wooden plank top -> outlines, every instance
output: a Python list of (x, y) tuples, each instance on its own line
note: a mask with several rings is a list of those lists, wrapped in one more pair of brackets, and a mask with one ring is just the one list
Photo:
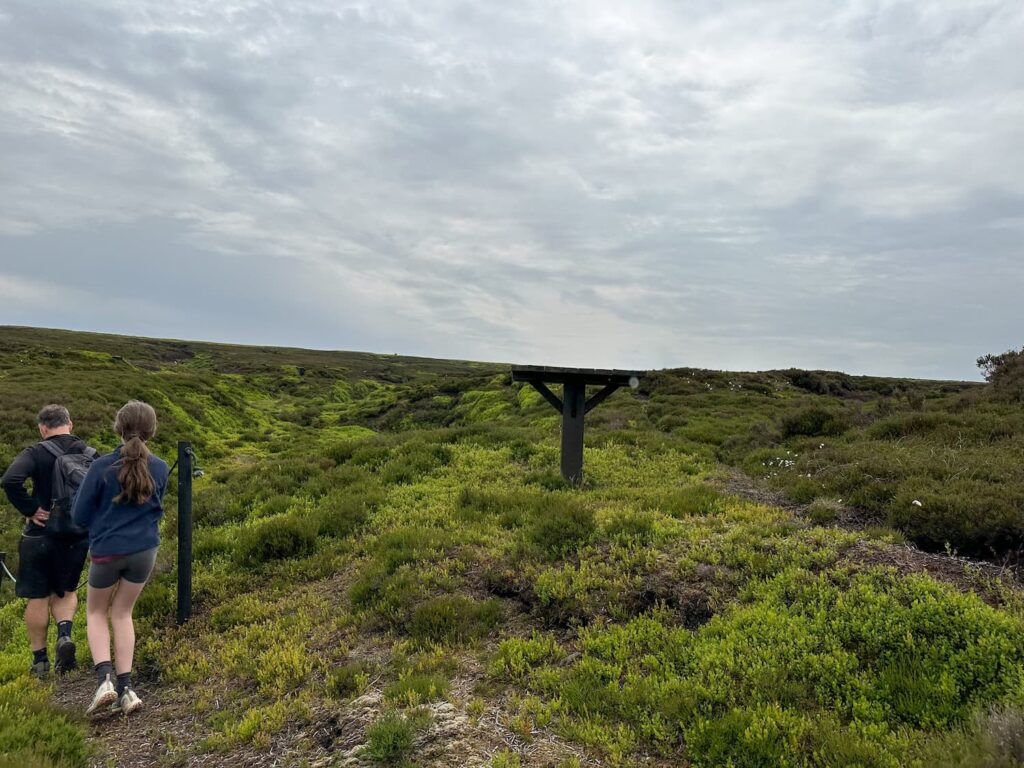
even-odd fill
[(511, 370), (512, 380), (522, 382), (539, 381), (551, 383), (582, 382), (588, 384), (608, 384), (615, 383), (623, 385), (631, 385), (631, 380), (641, 378), (645, 372), (633, 370), (577, 368), (544, 366), (513, 366)]

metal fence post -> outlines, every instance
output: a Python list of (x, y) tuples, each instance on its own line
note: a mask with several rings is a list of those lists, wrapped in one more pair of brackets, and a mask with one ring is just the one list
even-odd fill
[(191, 617), (192, 609), (192, 502), (193, 454), (191, 444), (181, 440), (178, 444), (178, 554), (177, 621), (179, 625), (183, 624)]

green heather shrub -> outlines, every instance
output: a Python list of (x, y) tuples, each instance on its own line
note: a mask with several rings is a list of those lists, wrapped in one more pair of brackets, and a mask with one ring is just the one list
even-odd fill
[(1015, 707), (993, 707), (975, 714), (967, 723), (947, 733), (937, 734), (926, 741), (921, 750), (921, 764), (930, 768), (1019, 768), (1024, 765), (1024, 711)]
[(492, 517), (503, 528), (515, 528), (523, 525), (547, 503), (547, 495), (536, 492), (529, 492), (525, 490), (507, 491), (492, 491), (469, 487), (464, 487), (459, 491), (456, 510), (460, 519), (469, 522), (480, 522)]
[(373, 548), (374, 561), (388, 574), (393, 573), (402, 565), (435, 559), (442, 555), (446, 546), (451, 543), (451, 534), (436, 529), (409, 526), (388, 531), (377, 540)]
[(489, 673), (495, 676), (503, 676), (518, 682), (524, 681), (532, 671), (543, 663), (552, 663), (564, 658), (565, 652), (552, 636), (536, 632), (529, 638), (512, 638), (504, 640), (500, 643), (496, 656), (489, 666)]
[(593, 512), (574, 498), (552, 494), (533, 510), (533, 518), (526, 527), (526, 539), (551, 557), (561, 557), (573, 552), (593, 539), (596, 532), (596, 525)]
[(720, 493), (710, 486), (703, 483), (698, 483), (673, 491), (659, 501), (658, 507), (663, 513), (676, 517), (701, 516), (715, 513), (720, 511), (723, 499)]
[(365, 754), (377, 764), (389, 766), (402, 766), (410, 764), (408, 760), (417, 732), (429, 725), (431, 717), (428, 711), (414, 711), (404, 714), (392, 711), (385, 714), (366, 729), (367, 740)]
[(410, 441), (403, 445), (400, 451), (389, 460), (380, 471), (379, 475), (382, 482), (389, 485), (398, 485), (407, 484), (436, 469), (450, 463), (452, 454), (450, 448), (444, 445), (433, 443)]
[(654, 522), (651, 512), (632, 510), (623, 510), (613, 514), (604, 527), (605, 534), (611, 539), (621, 543), (642, 545), (649, 544), (654, 536)]
[(195, 489), (193, 499), (194, 521), (195, 527), (212, 526), (217, 526), (232, 522), (238, 522), (245, 519), (247, 512), (235, 489), (221, 484), (211, 485)]
[(962, 423), (960, 419), (943, 413), (927, 412), (915, 412), (895, 415), (876, 422), (867, 430), (870, 436), (878, 439), (893, 440), (909, 437), (930, 434), (947, 427), (958, 428)]
[(52, 766), (56, 768), (85, 768), (91, 755), (83, 733), (79, 726), (71, 722), (50, 703), (47, 690), (33, 681), (22, 678), (0, 684), (0, 755), (14, 766)]
[(254, 567), (270, 561), (304, 556), (313, 552), (316, 547), (316, 529), (307, 521), (290, 516), (282, 516), (267, 519), (255, 525), (243, 528), (239, 533), (235, 551), (235, 561), (240, 565), (246, 567)]
[(136, 619), (149, 619), (160, 622), (166, 622), (175, 616), (177, 601), (176, 587), (171, 581), (158, 578), (151, 581), (138, 597), (133, 612)]
[[(393, 448), (389, 445), (383, 444), (378, 440), (371, 442), (362, 442), (353, 444), (348, 462), (352, 465), (365, 468), (372, 471), (377, 471), (389, 460), (393, 453)], [(338, 450), (339, 455), (343, 452)]]
[(422, 642), (447, 643), (464, 642), (486, 636), (498, 625), (502, 616), (501, 604), (497, 599), (478, 602), (466, 597), (445, 595), (433, 598), (422, 603), (415, 608), (410, 619), (409, 632), (413, 638)]
[(813, 501), (807, 508), (807, 516), (813, 524), (823, 526), (830, 525), (836, 522), (842, 509), (842, 505), (838, 500), (834, 499), (821, 498)]
[(400, 676), (398, 680), (386, 686), (383, 693), (385, 699), (406, 706), (415, 706), (443, 698), (447, 695), (449, 684), (447, 680), (438, 674), (430, 673), (419, 673), (410, 670)]
[(525, 479), (526, 483), (543, 489), (549, 491), (557, 491), (568, 490), (573, 486), (562, 476), (560, 472), (554, 469), (545, 469), (532, 472), (527, 475)]
[(369, 667), (365, 664), (357, 661), (353, 661), (332, 668), (327, 675), (326, 686), (328, 694), (334, 698), (341, 700), (347, 700), (359, 695), (364, 691), (369, 679)]
[(838, 436), (850, 428), (849, 418), (845, 414), (819, 407), (813, 406), (784, 416), (781, 423), (782, 434), (785, 439), (795, 436)]
[(371, 611), (391, 627), (401, 627), (406, 625), (415, 603), (425, 595), (426, 588), (420, 575), (405, 566), (392, 573), (388, 573), (377, 567), (370, 567), (353, 584), (348, 593), (353, 605), (358, 610)]
[(288, 512), (292, 504), (292, 500), (291, 496), (283, 494), (276, 494), (268, 499), (257, 508), (255, 515), (257, 517), (272, 517), (284, 514)]
[(1020, 547), (1024, 540), (1024, 494), (1002, 491), (982, 483), (962, 480), (943, 486), (928, 486), (916, 488), (910, 483), (896, 495), (888, 511), (888, 522), (902, 531), (919, 546), (933, 550), (942, 550), (948, 544), (962, 554), (978, 556), (998, 555)]
[(383, 493), (376, 488), (367, 489), (364, 485), (343, 490), (334, 491), (314, 502), (314, 510), (311, 517), (319, 535), (338, 538), (349, 536), (364, 524), (373, 510), (383, 501)]
[(521, 760), (518, 754), (509, 750), (505, 749), (494, 754), (491, 761), (491, 768), (521, 768)]
[[(623, 624), (580, 630), (580, 655), (568, 666), (543, 662), (543, 647), (516, 674), (530, 688), (553, 698), (553, 711), (566, 713), (559, 728), (580, 735), (581, 723), (604, 724), (591, 734), (604, 749), (614, 749), (613, 733), (622, 727), (660, 752), (671, 753), (682, 737), (693, 765), (803, 765), (812, 752), (853, 759), (876, 755), (862, 764), (897, 766), (899, 726), (930, 733), (962, 722), (976, 706), (1008, 695), (1024, 674), (1024, 620), (990, 608), (973, 595), (964, 595), (924, 577), (900, 578), (881, 570), (845, 575), (840, 571), (819, 575), (793, 568), (767, 581), (750, 583), (739, 603), (692, 633), (678, 627), (668, 611), (656, 611)], [(524, 649), (523, 643), (504, 645), (490, 673), (512, 677), (508, 660)]]

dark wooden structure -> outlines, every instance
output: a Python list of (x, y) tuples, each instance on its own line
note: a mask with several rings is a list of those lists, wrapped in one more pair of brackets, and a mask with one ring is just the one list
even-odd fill
[[(584, 416), (621, 387), (637, 388), (643, 372), (637, 371), (526, 366), (512, 368), (512, 381), (531, 384), (562, 416), (561, 447), (561, 471), (564, 478), (572, 484), (582, 483), (583, 474)], [(548, 384), (562, 384), (562, 399), (549, 388)], [(588, 399), (587, 386), (598, 386), (603, 387)]]

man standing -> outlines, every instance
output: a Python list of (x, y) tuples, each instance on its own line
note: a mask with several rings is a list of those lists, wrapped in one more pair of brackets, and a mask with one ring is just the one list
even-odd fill
[[(46, 644), (50, 613), (57, 622), (56, 663), (55, 670), (60, 674), (76, 667), (75, 645), (71, 638), (72, 623), (78, 602), (76, 592), (88, 549), (88, 539), (80, 534), (55, 533), (55, 521), (50, 522), (54, 493), (54, 470), (57, 458), (66, 454), (96, 455), (82, 440), (72, 434), (73, 425), (67, 407), (47, 404), (38, 414), (38, 427), (42, 441), (23, 450), (15, 459), (0, 480), (8, 499), (27, 520), (20, 543), (16, 595), (28, 599), (24, 617), (33, 654), (32, 673), (42, 676), (49, 672), (50, 666)], [(24, 486), (31, 479), (31, 494)]]

